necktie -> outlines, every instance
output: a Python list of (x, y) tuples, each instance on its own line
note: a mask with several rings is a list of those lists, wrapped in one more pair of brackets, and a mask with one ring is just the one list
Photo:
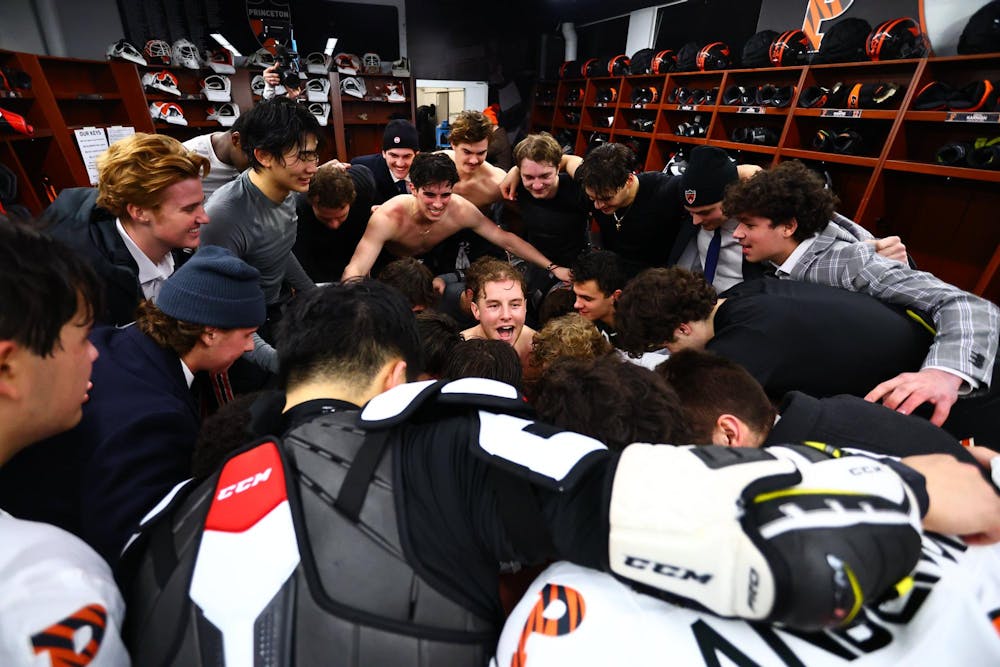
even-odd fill
[(407, 180), (403, 179), (396, 182), (396, 187), (400, 194), (408, 194)]
[(712, 239), (709, 244), (705, 259), (704, 274), (705, 280), (710, 284), (713, 282), (719, 258), (721, 243), (722, 229), (720, 227), (715, 229)]

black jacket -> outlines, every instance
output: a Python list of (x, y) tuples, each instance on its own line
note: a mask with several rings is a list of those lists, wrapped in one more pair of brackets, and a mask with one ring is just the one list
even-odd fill
[[(67, 244), (87, 259), (104, 284), (104, 310), (96, 318), (99, 323), (122, 325), (133, 322), (136, 307), (144, 297), (138, 279), (138, 268), (116, 228), (116, 216), (96, 204), (98, 193), (97, 188), (70, 188), (63, 191), (44, 213), (42, 220), (48, 233)], [(178, 249), (174, 254), (175, 266), (179, 267), (190, 255)]]

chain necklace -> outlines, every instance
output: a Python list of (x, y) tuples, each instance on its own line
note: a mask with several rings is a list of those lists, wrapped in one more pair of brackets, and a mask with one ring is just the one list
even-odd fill
[(619, 214), (619, 211), (612, 212), (612, 216), (615, 222), (616, 231), (620, 233), (622, 226), (622, 222), (631, 210), (631, 204), (626, 209), (624, 213)]

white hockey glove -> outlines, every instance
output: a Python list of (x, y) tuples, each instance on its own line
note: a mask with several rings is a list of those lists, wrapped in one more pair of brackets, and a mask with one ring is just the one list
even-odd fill
[(912, 572), (921, 551), (920, 511), (910, 489), (890, 468), (875, 460), (856, 455), (812, 461), (816, 453), (808, 448), (774, 447), (762, 450), (715, 447), (682, 447), (635, 444), (624, 449), (615, 474), (610, 506), (609, 562), (613, 573), (723, 616), (780, 623), (797, 629), (810, 630), (850, 624), (864, 603), (877, 598)]

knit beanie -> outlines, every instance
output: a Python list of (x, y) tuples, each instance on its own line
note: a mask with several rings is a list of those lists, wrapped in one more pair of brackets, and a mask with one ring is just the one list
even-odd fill
[(419, 142), (418, 133), (416, 127), (409, 121), (401, 119), (392, 119), (388, 124), (384, 132), (382, 147), (383, 151), (389, 150), (393, 148), (407, 148), (415, 151), (419, 151)]
[(717, 203), (723, 200), (726, 187), (738, 180), (737, 164), (723, 149), (713, 146), (697, 146), (690, 153), (687, 167), (681, 177), (681, 186), (684, 206), (699, 207)]
[(227, 248), (208, 245), (202, 247), (163, 283), (155, 305), (164, 313), (180, 321), (225, 329), (249, 328), (261, 326), (266, 318), (265, 298), (259, 284), (260, 272), (231, 253)]

